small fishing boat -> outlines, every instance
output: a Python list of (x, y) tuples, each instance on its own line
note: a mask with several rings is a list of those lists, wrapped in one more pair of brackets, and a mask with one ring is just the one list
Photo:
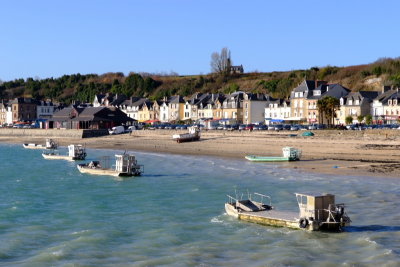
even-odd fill
[(180, 134), (176, 134), (172, 137), (177, 143), (194, 141), (198, 141), (200, 138), (200, 131), (198, 127), (194, 126), (190, 127), (188, 127), (188, 133)]
[(56, 149), (58, 146), (56, 142), (54, 140), (50, 139), (46, 139), (46, 143), (45, 145), (32, 143), (27, 143), (23, 144), (23, 147), (29, 149)]
[(291, 147), (285, 147), (281, 150), (283, 151), (283, 156), (281, 157), (277, 157), (259, 156), (249, 155), (245, 156), (246, 159), (250, 161), (259, 162), (274, 162), (291, 161), (295, 161), (300, 160), (301, 156), (301, 150)]
[(58, 151), (54, 150), (46, 151), (42, 153), (43, 158), (48, 159), (60, 159), (73, 161), (76, 160), (83, 160), (85, 159), (87, 154), (86, 153), (85, 147), (81, 145), (73, 145), (73, 144), (68, 146), (68, 155), (60, 155)]
[[(313, 231), (321, 230), (336, 231), (340, 231), (344, 226), (349, 226), (351, 221), (346, 213), (344, 204), (335, 204), (335, 196), (331, 194), (305, 194), (295, 193), (299, 208), (299, 213), (287, 211), (280, 211), (275, 209), (271, 204), (271, 197), (258, 193), (248, 194), (247, 199), (240, 199), (228, 195), (228, 201), (225, 205), (225, 212), (229, 215), (245, 221), (271, 226), (286, 227), (296, 229), (303, 229)], [(270, 202), (265, 203), (266, 200)]]
[(101, 165), (99, 161), (92, 161), (89, 163), (76, 165), (78, 169), (81, 173), (85, 173), (97, 175), (123, 176), (140, 176), (144, 171), (143, 165), (138, 165), (134, 155), (129, 154), (125, 153), (123, 154), (119, 154), (115, 155), (116, 159), (115, 168), (109, 168)]

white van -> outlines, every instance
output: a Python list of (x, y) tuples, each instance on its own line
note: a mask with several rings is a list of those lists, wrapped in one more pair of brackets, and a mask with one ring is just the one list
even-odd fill
[(109, 134), (120, 134), (125, 132), (124, 126), (117, 126), (115, 127), (111, 128), (113, 129), (109, 129)]

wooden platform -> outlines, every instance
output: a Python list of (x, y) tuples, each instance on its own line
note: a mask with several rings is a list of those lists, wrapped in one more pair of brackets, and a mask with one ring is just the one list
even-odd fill
[(295, 212), (291, 212), (271, 210), (265, 210), (267, 211), (249, 212), (245, 211), (238, 214), (238, 219), (246, 221), (265, 225), (294, 228), (297, 229), (299, 228), (298, 218), (299, 214)]

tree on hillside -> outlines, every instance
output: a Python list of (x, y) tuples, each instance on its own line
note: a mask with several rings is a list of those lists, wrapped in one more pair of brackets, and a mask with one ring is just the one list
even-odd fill
[(338, 99), (330, 96), (328, 96), (321, 99), (317, 101), (317, 106), (319, 113), (320, 118), (320, 122), (323, 122), (325, 118), (326, 120), (328, 125), (333, 125), (334, 123), (334, 119), (336, 116), (336, 112), (339, 108), (340, 107), (340, 103)]
[(112, 86), (110, 91), (115, 94), (121, 94), (122, 92), (122, 86), (119, 81), (118, 79), (114, 79)]
[(229, 49), (225, 47), (221, 49), (221, 53), (215, 52), (212, 53), (211, 58), (211, 70), (213, 73), (222, 74), (229, 74), (230, 67), (232, 66), (231, 54)]
[(137, 90), (143, 88), (144, 84), (144, 81), (141, 75), (135, 73), (131, 73), (126, 79), (123, 88), (123, 92), (127, 97), (131, 96), (135, 94)]

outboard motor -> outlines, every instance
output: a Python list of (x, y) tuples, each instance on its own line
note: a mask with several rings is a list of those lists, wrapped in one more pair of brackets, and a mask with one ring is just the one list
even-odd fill
[(335, 211), (336, 215), (335, 217), (337, 218), (334, 218), (338, 221), (341, 221), (339, 220), (343, 217), (344, 211), (344, 207), (342, 206), (336, 206)]

